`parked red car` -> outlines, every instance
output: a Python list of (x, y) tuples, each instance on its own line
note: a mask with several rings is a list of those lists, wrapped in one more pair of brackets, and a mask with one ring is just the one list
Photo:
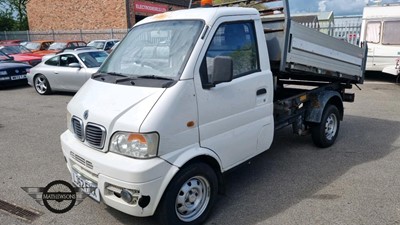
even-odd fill
[(4, 45), (0, 45), (0, 50), (8, 55), (13, 57), (15, 61), (17, 61), (29, 64), (29, 65), (34, 66), (38, 64), (42, 61), (42, 56), (37, 54), (32, 53), (30, 50), (25, 47), (21, 45), (15, 44), (2, 44)]
[(48, 49), (46, 50), (36, 52), (36, 53), (41, 55), (52, 54), (58, 53), (63, 51), (66, 49), (72, 49), (84, 47), (87, 45), (86, 42), (82, 41), (72, 40), (69, 40), (65, 41), (56, 41), (50, 45)]

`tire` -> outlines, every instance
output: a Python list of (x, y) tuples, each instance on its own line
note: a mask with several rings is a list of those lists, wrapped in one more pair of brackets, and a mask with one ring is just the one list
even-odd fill
[(49, 83), (47, 79), (44, 75), (40, 74), (34, 77), (34, 87), (37, 93), (41, 95), (46, 95), (51, 93), (51, 88)]
[(160, 223), (164, 225), (195, 225), (202, 224), (208, 217), (217, 197), (218, 187), (218, 180), (215, 172), (209, 165), (202, 163), (193, 163), (181, 169), (174, 177), (165, 191), (162, 199), (158, 207), (156, 214)]
[(340, 115), (339, 111), (337, 107), (333, 105), (327, 105), (324, 111), (322, 116), (321, 123), (311, 126), (311, 131), (312, 139), (315, 145), (322, 148), (326, 148), (332, 146), (334, 143), (338, 135), (340, 126)]

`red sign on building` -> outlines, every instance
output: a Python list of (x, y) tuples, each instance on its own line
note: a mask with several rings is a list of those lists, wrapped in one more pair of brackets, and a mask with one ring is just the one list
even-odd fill
[(134, 8), (135, 12), (151, 13), (154, 14), (166, 12), (168, 10), (168, 6), (167, 6), (156, 4), (145, 2), (135, 2), (134, 4)]

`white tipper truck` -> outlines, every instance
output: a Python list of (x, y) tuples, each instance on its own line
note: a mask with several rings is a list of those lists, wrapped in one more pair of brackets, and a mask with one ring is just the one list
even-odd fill
[(313, 141), (318, 147), (329, 147), (335, 142), (344, 112), (343, 101), (354, 102), (354, 94), (344, 92), (354, 85), (363, 83), (366, 53), (366, 48), (362, 49), (291, 21), (287, 1), (281, 1), (279, 5), (260, 12), (252, 8), (231, 7), (199, 8), (167, 12), (148, 17), (136, 24), (95, 74), (89, 79), (68, 104), (68, 129), (61, 136), (62, 149), (73, 183), (80, 187), (94, 199), (130, 215), (141, 217), (156, 215), (164, 225), (202, 224), (210, 213), (217, 196), (223, 189), (225, 172), (270, 148), (275, 130), (291, 125), (295, 134), (310, 133)]

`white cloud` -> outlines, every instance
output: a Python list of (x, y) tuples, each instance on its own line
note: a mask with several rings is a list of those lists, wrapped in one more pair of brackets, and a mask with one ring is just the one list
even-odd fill
[(321, 1), (319, 1), (318, 4), (318, 10), (322, 12), (326, 11), (326, 5), (327, 1), (325, 0)]

